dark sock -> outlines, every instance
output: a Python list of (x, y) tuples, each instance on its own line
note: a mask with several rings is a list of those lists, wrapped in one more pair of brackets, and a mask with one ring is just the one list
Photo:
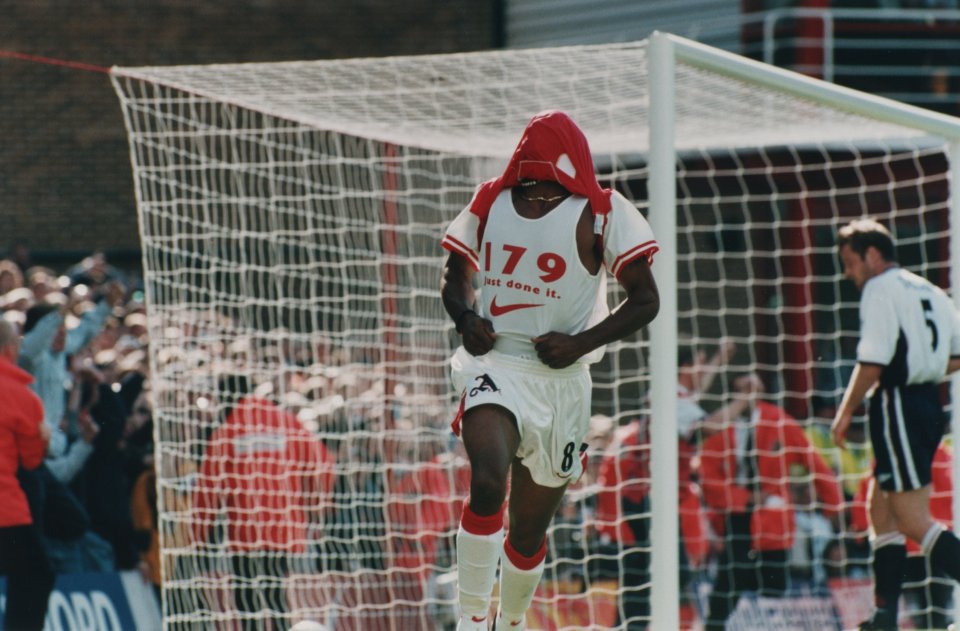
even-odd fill
[(955, 534), (947, 530), (943, 530), (937, 538), (930, 552), (930, 559), (932, 564), (944, 572), (956, 581), (960, 582), (960, 541)]
[(888, 544), (874, 550), (874, 558), (873, 565), (875, 585), (874, 595), (876, 607), (892, 614), (895, 620), (898, 610), (898, 603), (901, 592), (906, 558), (906, 552), (905, 545), (901, 544)]

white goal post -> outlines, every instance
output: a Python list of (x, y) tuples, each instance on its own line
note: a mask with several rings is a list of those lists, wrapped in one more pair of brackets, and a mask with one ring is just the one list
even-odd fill
[[(609, 347), (606, 359), (594, 367), (596, 431), (591, 437), (591, 459), (647, 478), (605, 476), (598, 465), (574, 489), (550, 530), (547, 572), (530, 614), (531, 629), (607, 629), (631, 620), (659, 629), (680, 629), (679, 602), (700, 616), (717, 562), (711, 529), (685, 530), (708, 520), (709, 501), (692, 517), (678, 503), (678, 344), (711, 350), (723, 339), (733, 340), (736, 352), (698, 403), (710, 413), (730, 400), (733, 376), (752, 371), (764, 378), (767, 399), (788, 411), (811, 436), (818, 431), (817, 406), (838, 399), (853, 363), (857, 296), (841, 277), (832, 242), (836, 228), (855, 216), (875, 216), (892, 227), (905, 265), (948, 289), (960, 270), (960, 198), (951, 190), (960, 177), (960, 121), (805, 77), (660, 32), (648, 40), (624, 44), (351, 60), (111, 69), (127, 126), (142, 238), (156, 435), (165, 628), (208, 628), (238, 620), (319, 620), (332, 629), (447, 629), (455, 604), (450, 546), (465, 489), (463, 460), (446, 426), (456, 407), (445, 364), (457, 338), (439, 300), (440, 236), (480, 181), (500, 172), (530, 116), (544, 109), (562, 109), (584, 128), (603, 184), (619, 189), (648, 217), (662, 246), (653, 267), (661, 292), (661, 313), (647, 331)], [(329, 486), (283, 486), (294, 516), (269, 525), (289, 532), (289, 568), (246, 576), (226, 521), (243, 519), (252, 530), (265, 527), (255, 515), (195, 510), (196, 481), (230, 405), (222, 376), (242, 374), (263, 403), (294, 416), (330, 454)], [(864, 569), (864, 560), (846, 553), (863, 538), (843, 521), (839, 557), (823, 564), (796, 559), (798, 577), (816, 584)], [(612, 516), (601, 509), (602, 491), (626, 495), (649, 486), (648, 507), (631, 516), (619, 503)], [(241, 590), (251, 584), (281, 587), (284, 603), (240, 608)], [(650, 441), (623, 447), (614, 428), (650, 428)], [(677, 560), (682, 548), (695, 578), (680, 589)], [(650, 534), (629, 545), (610, 533), (636, 527)], [(797, 493), (811, 492), (817, 480), (796, 471)], [(837, 469), (845, 489), (857, 487), (859, 472)], [(650, 557), (651, 575), (631, 574), (638, 560)], [(815, 520), (821, 507), (814, 492), (808, 511)], [(827, 446), (823, 456), (834, 466), (840, 455)], [(246, 489), (256, 485), (240, 476), (230, 482)], [(622, 296), (611, 282), (611, 305)]]

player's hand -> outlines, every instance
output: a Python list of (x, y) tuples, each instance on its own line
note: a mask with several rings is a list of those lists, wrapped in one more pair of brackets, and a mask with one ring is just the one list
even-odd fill
[(38, 427), (38, 433), (43, 442), (48, 443), (51, 437), (52, 433), (51, 429), (45, 422), (41, 421)]
[(463, 347), (472, 355), (477, 356), (484, 355), (492, 349), (496, 338), (496, 334), (490, 321), (474, 313), (469, 313), (463, 318), (463, 322), (461, 326)]
[(582, 357), (590, 349), (584, 349), (578, 342), (575, 336), (554, 332), (550, 332), (531, 339), (540, 360), (551, 368), (557, 369), (570, 366)]
[(847, 432), (852, 421), (852, 413), (842, 411), (838, 411), (831, 426), (831, 434), (837, 447), (845, 449), (845, 440)]

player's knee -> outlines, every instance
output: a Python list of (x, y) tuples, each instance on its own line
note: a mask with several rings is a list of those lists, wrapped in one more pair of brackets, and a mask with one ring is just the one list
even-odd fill
[(503, 504), (506, 496), (507, 477), (494, 472), (486, 471), (481, 469), (473, 472), (470, 487), (470, 500), (471, 508), (479, 514), (486, 515), (498, 511)]
[(892, 514), (886, 511), (870, 511), (870, 523), (876, 533), (882, 534), (888, 532), (899, 530), (897, 521)]
[(918, 511), (914, 513), (899, 511), (891, 515), (891, 520), (895, 525), (895, 530), (917, 543), (921, 542), (933, 522), (928, 513), (922, 511)]
[(897, 521), (899, 532), (916, 543), (920, 544), (934, 522), (928, 516), (925, 520), (921, 514), (917, 516)]

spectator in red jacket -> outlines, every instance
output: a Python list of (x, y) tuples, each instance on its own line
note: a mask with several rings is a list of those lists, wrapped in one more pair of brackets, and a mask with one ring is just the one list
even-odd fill
[(50, 435), (49, 429), (43, 423), (43, 408), (39, 398), (28, 388), (33, 379), (29, 374), (16, 366), (19, 349), (19, 339), (12, 325), (0, 318), (0, 574), (7, 577), (5, 624), (0, 627), (12, 630), (39, 630), (43, 628), (46, 615), (48, 599), (54, 583), (54, 577), (37, 529), (34, 525), (26, 497), (18, 482), (17, 468), (34, 469), (42, 463)]
[(226, 511), (226, 537), (236, 583), (234, 594), (244, 630), (260, 627), (256, 613), (264, 609), (278, 612), (272, 628), (283, 629), (290, 625), (282, 619), (287, 610), (284, 582), (289, 570), (289, 555), (304, 553), (309, 545), (308, 522), (317, 521), (328, 502), (334, 479), (333, 459), (317, 436), (308, 432), (296, 417), (267, 400), (246, 394), (249, 390), (247, 378), (240, 376), (231, 376), (221, 380), (219, 388), (223, 406), (224, 421), (211, 435), (206, 447), (193, 496), (194, 521), (193, 534), (195, 545), (204, 546), (220, 512)]
[(809, 472), (823, 513), (834, 521), (843, 509), (843, 496), (836, 476), (809, 442), (798, 423), (777, 405), (755, 400), (749, 422), (736, 422), (705, 440), (701, 452), (701, 482), (710, 520), (715, 532), (725, 538), (725, 547), (719, 560), (717, 574), (709, 600), (709, 612), (706, 627), (708, 631), (723, 630), (743, 591), (758, 591), (762, 596), (781, 596), (788, 586), (788, 553), (792, 546), (796, 523), (790, 499), (791, 467), (798, 466)]

